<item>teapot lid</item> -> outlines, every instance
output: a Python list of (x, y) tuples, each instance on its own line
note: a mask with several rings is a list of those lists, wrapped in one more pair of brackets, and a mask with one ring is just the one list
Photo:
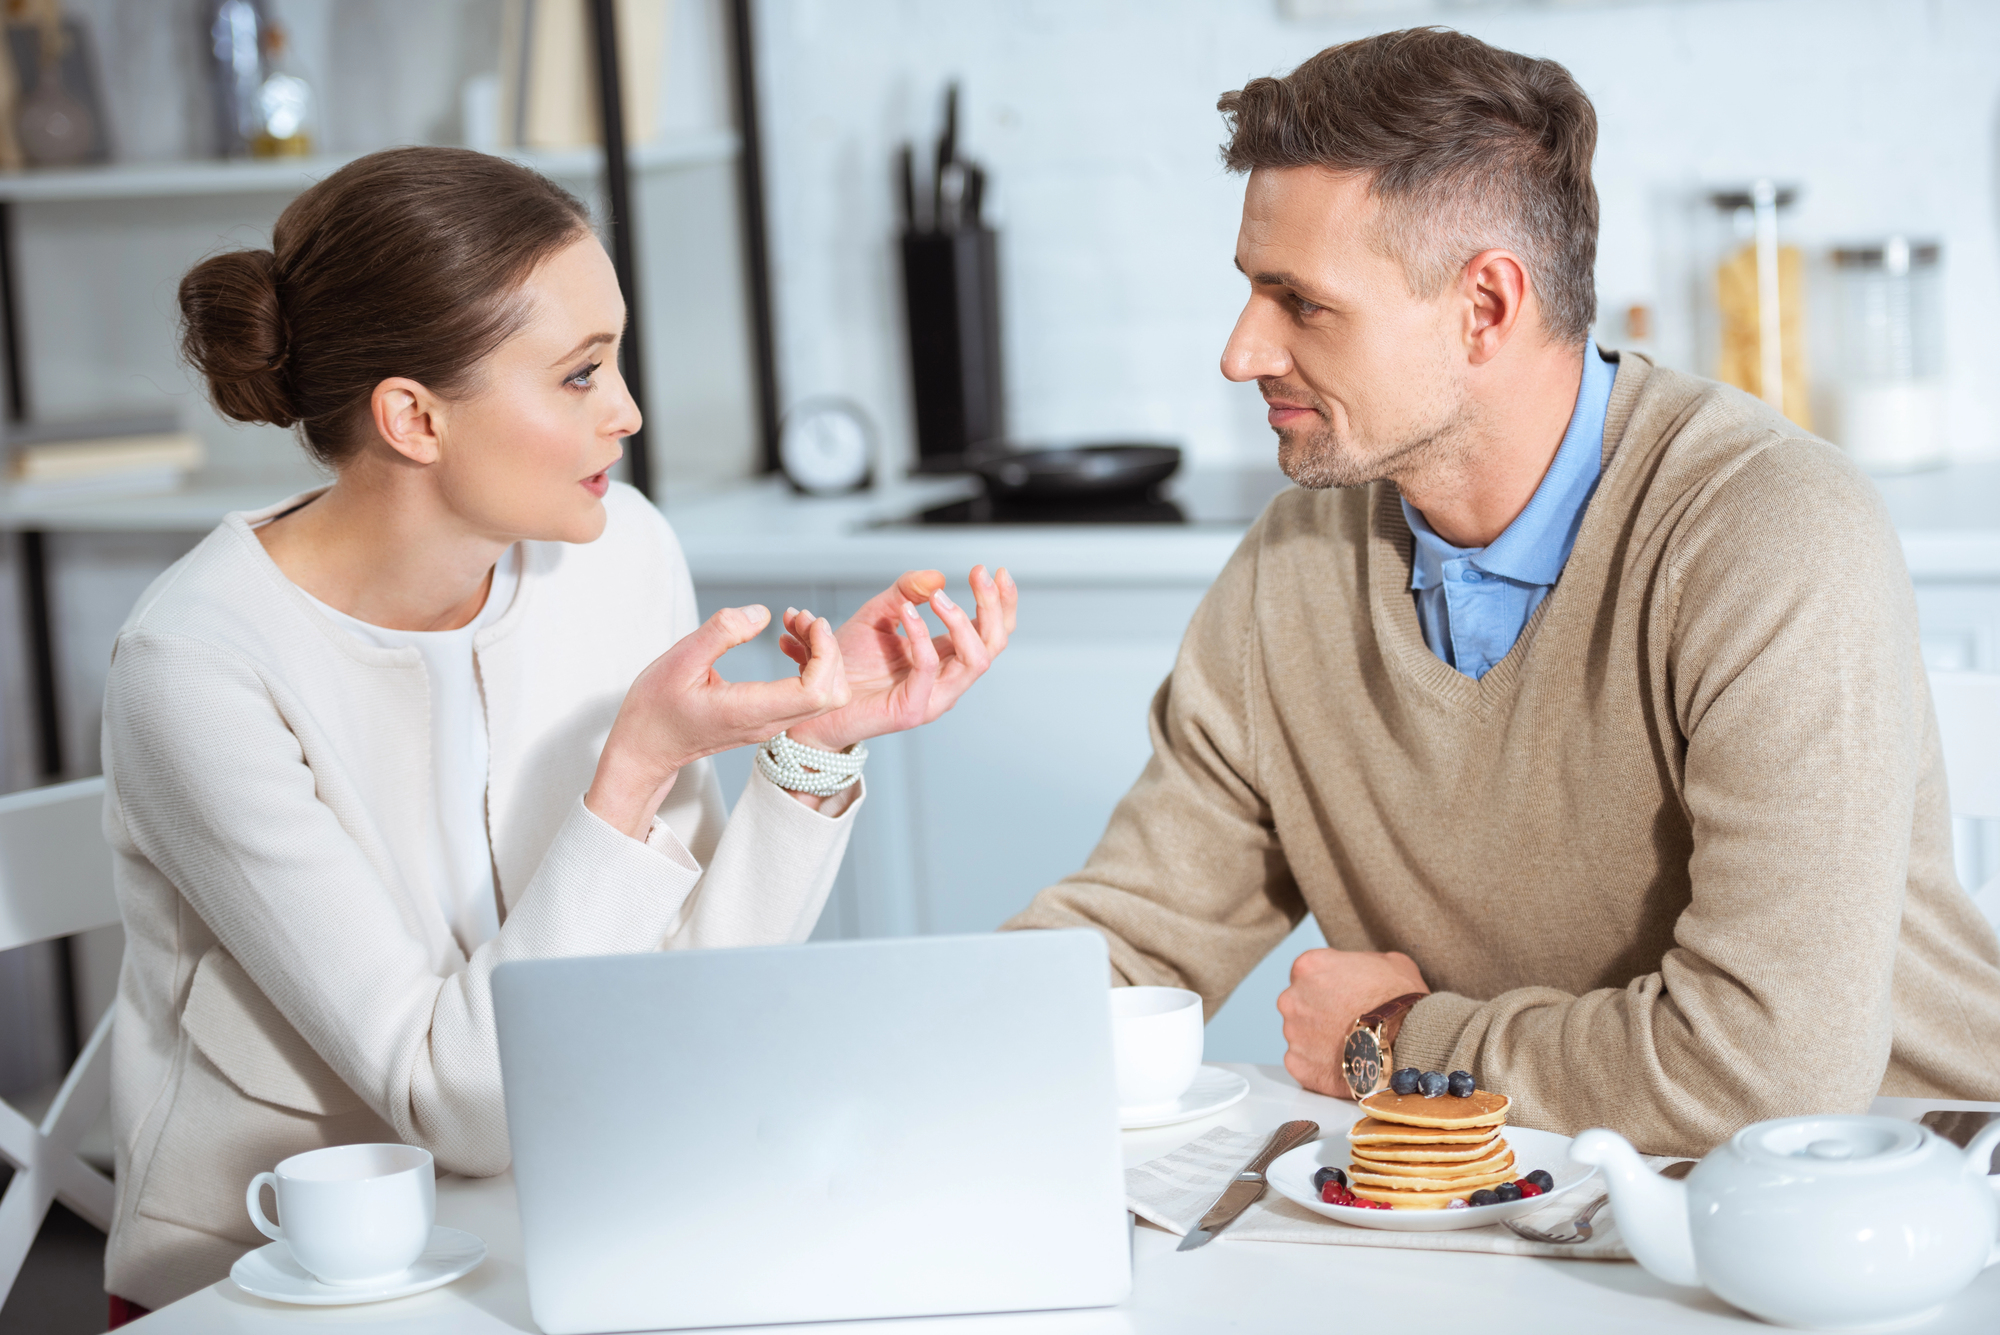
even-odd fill
[(1885, 1117), (1859, 1116), (1807, 1116), (1766, 1121), (1744, 1129), (1734, 1139), (1740, 1151), (1753, 1158), (1811, 1174), (1857, 1170), (1861, 1171), (1899, 1165), (1921, 1149), (1932, 1134), (1918, 1124)]

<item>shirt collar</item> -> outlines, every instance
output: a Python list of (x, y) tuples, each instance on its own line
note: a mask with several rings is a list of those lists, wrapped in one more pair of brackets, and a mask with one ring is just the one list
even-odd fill
[(1458, 548), (1438, 537), (1416, 509), (1403, 501), (1404, 515), (1416, 540), (1411, 587), (1419, 590), (1441, 584), (1444, 561), (1467, 556), (1478, 569), (1529, 585), (1552, 586), (1561, 574), (1601, 472), (1604, 428), (1616, 368), (1591, 345), (1586, 346), (1577, 401), (1559, 449), (1528, 504), (1495, 541), (1484, 548)]

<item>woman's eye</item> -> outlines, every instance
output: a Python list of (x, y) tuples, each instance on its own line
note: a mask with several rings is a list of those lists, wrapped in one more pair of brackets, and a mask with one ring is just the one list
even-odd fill
[(564, 382), (568, 385), (581, 389), (591, 388), (593, 384), (592, 377), (603, 363), (592, 363), (576, 372)]

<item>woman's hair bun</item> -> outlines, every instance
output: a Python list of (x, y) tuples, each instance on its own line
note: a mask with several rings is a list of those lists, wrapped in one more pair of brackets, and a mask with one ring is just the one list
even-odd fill
[(218, 254), (200, 262), (183, 278), (178, 291), (183, 359), (205, 379), (212, 402), (223, 415), (236, 420), (290, 427), (299, 419), (287, 378), (287, 327), (278, 292), (276, 256), (269, 250), (242, 250)]

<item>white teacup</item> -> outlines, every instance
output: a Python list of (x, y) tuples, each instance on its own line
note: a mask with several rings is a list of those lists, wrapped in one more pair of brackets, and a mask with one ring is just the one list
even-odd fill
[(1204, 1021), (1201, 997), (1191, 990), (1169, 987), (1143, 986), (1115, 988), (1110, 991), (1115, 1073), (1120, 1109), (1126, 1112), (1141, 1112), (1171, 1106), (1194, 1083), (1203, 1055)]
[[(435, 1219), (434, 1159), (428, 1150), (400, 1144), (358, 1144), (325, 1148), (295, 1155), (253, 1178), (246, 1193), (247, 1208), (255, 1227), (273, 1240), (284, 1242), (300, 1265), (322, 1283), (338, 1286), (363, 1286), (395, 1278), (414, 1264), (426, 1249)], [(267, 1183), (274, 1189), (280, 1223), (274, 1225), (264, 1214), (259, 1193)]]

